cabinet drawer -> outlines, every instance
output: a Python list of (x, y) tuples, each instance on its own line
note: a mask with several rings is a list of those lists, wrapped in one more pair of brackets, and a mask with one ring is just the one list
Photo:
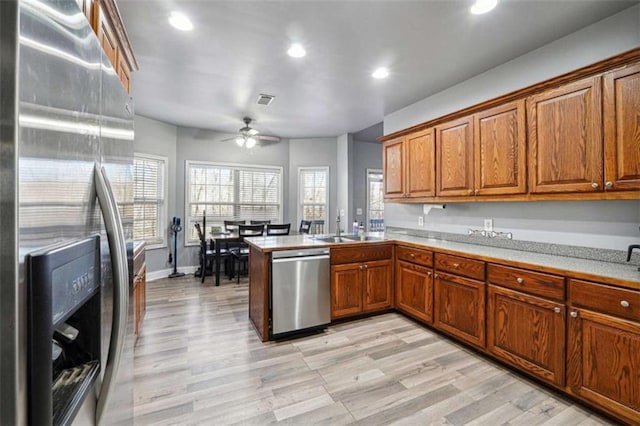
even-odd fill
[(433, 253), (430, 251), (402, 246), (398, 246), (396, 249), (396, 257), (398, 260), (402, 260), (424, 266), (433, 266)]
[(489, 283), (498, 285), (531, 294), (549, 298), (561, 301), (564, 300), (565, 294), (564, 278), (558, 276), (535, 272), (522, 269), (492, 264), (488, 264), (487, 279)]
[(436, 253), (435, 256), (435, 267), (437, 270), (450, 272), (459, 275), (483, 281), (485, 280), (485, 262), (451, 255)]
[(571, 305), (585, 307), (600, 312), (636, 321), (640, 321), (640, 291), (636, 291), (619, 288), (579, 280), (569, 279), (569, 301)]
[(363, 245), (362, 246), (349, 248), (331, 248), (331, 264), (342, 264), (363, 262), (377, 260), (391, 259), (393, 250), (391, 245)]

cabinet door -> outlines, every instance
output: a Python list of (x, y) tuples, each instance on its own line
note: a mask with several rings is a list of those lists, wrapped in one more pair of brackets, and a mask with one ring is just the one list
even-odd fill
[(495, 286), (488, 285), (487, 327), (487, 346), (488, 350), (511, 365), (528, 372), (542, 379), (560, 386), (564, 385), (565, 306), (545, 299)]
[(474, 116), (475, 176), (475, 195), (486, 195), (521, 194), (526, 192), (526, 157), (525, 152), (526, 142), (525, 103), (523, 99), (478, 113)]
[(369, 311), (385, 309), (392, 307), (392, 288), (393, 266), (392, 260), (381, 260), (368, 262), (362, 265), (364, 269), (363, 277), (364, 293), (363, 295), (364, 301), (363, 311)]
[(407, 157), (406, 162), (407, 166), (406, 173), (407, 190), (410, 197), (426, 197), (435, 196), (435, 136), (433, 128), (412, 134), (405, 137), (405, 144)]
[(331, 317), (334, 318), (361, 313), (363, 309), (362, 264), (348, 264), (331, 266)]
[(125, 60), (121, 59), (119, 62), (118, 75), (127, 93), (131, 94), (130, 79), (131, 77), (130, 68)]
[(473, 157), (473, 124), (472, 117), (467, 117), (448, 123), (436, 127), (437, 159), (436, 171), (437, 187), (437, 196), (465, 196), (472, 195), (474, 186)]
[(593, 77), (535, 95), (528, 99), (528, 124), (530, 151), (530, 192), (535, 193), (580, 192), (602, 191), (603, 177), (603, 147), (601, 123), (601, 77)]
[(640, 105), (640, 63), (623, 69), (607, 73), (604, 78), (605, 162), (605, 190), (640, 190), (640, 121), (639, 117)]
[(101, 45), (105, 53), (114, 68), (118, 73), (118, 59), (119, 51), (118, 42), (115, 33), (111, 24), (106, 17), (106, 14), (103, 9), (101, 4), (98, 5), (98, 26), (97, 35)]
[(632, 424), (636, 424), (640, 416), (640, 323), (628, 321), (586, 310), (571, 308), (568, 322), (568, 339), (567, 378), (569, 391), (596, 404), (613, 413), (626, 419)]
[(383, 143), (383, 173), (385, 198), (400, 198), (405, 196), (404, 167), (405, 156), (404, 151), (404, 142), (403, 138), (388, 141)]
[(480, 348), (485, 346), (485, 284), (482, 282), (444, 273), (437, 271), (434, 275), (434, 288), (435, 292), (434, 309), (434, 326)]
[(408, 314), (418, 318), (430, 324), (433, 322), (433, 286), (432, 269), (402, 261), (398, 261), (397, 265), (396, 280), (396, 307), (400, 310)]

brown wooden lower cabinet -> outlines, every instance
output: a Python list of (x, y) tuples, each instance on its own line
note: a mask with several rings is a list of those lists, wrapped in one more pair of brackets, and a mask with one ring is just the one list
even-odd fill
[(569, 392), (595, 404), (633, 424), (640, 423), (640, 323), (621, 319), (585, 309), (570, 308), (568, 323), (567, 388)]
[(337, 318), (359, 314), (365, 312), (387, 309), (392, 306), (393, 263), (391, 259), (338, 265), (331, 266), (331, 318)]
[(133, 293), (132, 297), (133, 309), (133, 319), (134, 335), (136, 340), (141, 331), (143, 321), (146, 311), (146, 266), (144, 245), (138, 245), (134, 251), (134, 262)]
[(398, 260), (396, 271), (396, 308), (408, 314), (418, 318), (430, 324), (433, 323), (433, 269), (403, 261)]
[(485, 283), (475, 280), (436, 271), (434, 283), (435, 296), (434, 301), (434, 327), (449, 333), (466, 342), (481, 348), (485, 348)]
[(487, 350), (504, 361), (538, 377), (559, 386), (564, 386), (564, 376), (565, 354), (564, 348), (565, 336), (565, 305), (538, 297), (488, 284), (487, 323)]

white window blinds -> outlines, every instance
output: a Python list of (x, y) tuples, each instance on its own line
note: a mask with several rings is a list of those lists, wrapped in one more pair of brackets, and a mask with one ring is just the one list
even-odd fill
[(244, 220), (248, 223), (252, 220), (269, 220), (273, 223), (282, 223), (282, 168), (278, 167), (247, 166), (196, 162), (187, 162), (187, 176), (186, 189), (187, 195), (188, 243), (197, 243), (198, 239), (194, 224), (202, 222), (203, 215), (206, 211), (207, 228), (222, 225), (225, 220)]
[(134, 155), (134, 223), (133, 236), (134, 240), (145, 240), (148, 247), (166, 246), (166, 230), (167, 226), (166, 219), (166, 178), (167, 158), (138, 153)]
[(328, 202), (329, 197), (328, 190), (329, 171), (328, 167), (308, 167), (298, 169), (300, 195), (299, 193), (300, 207), (300, 220), (327, 220)]

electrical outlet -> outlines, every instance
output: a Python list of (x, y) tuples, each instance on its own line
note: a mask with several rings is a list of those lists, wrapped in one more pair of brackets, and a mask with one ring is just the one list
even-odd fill
[(418, 216), (418, 226), (424, 226), (424, 217), (422, 216)]
[(484, 219), (484, 231), (490, 232), (493, 231), (493, 219)]
[(345, 216), (345, 211), (344, 209), (340, 209), (340, 216), (343, 217)]
[(362, 208), (357, 208), (356, 210), (356, 214), (358, 215), (362, 215), (363, 213), (363, 212)]

